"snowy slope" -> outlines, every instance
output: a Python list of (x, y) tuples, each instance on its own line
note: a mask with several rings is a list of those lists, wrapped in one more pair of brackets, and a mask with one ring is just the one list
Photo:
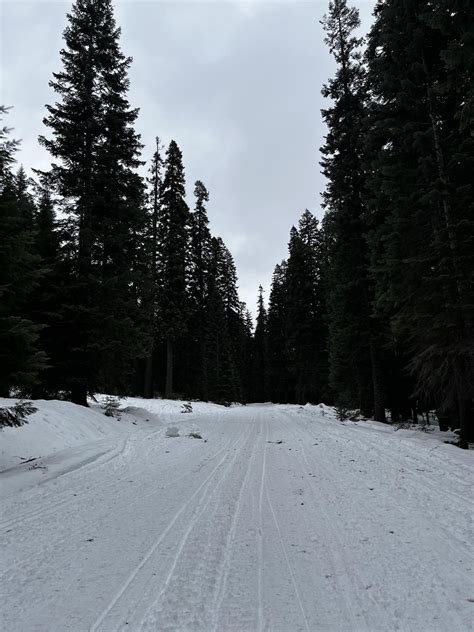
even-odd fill
[[(317, 407), (258, 405), (228, 409), (205, 404), (190, 415), (181, 415), (176, 403), (130, 399), (122, 404), (130, 411), (119, 423), (80, 408), (85, 434), (104, 428), (105, 438), (86, 436), (84, 451), (103, 441), (108, 453), (67, 472), (32, 471), (35, 482), (14, 493), (8, 482), (26, 476), (21, 467), (1, 475), (0, 484), (7, 478), (0, 525), (3, 543), (1, 608), (4, 630), (64, 632), (136, 630), (269, 631), (466, 631), (472, 629), (474, 602), (472, 539), (472, 452), (461, 451), (429, 436), (370, 423), (337, 423)], [(179, 428), (180, 437), (166, 438), (166, 426), (171, 422)], [(200, 431), (203, 441), (187, 437), (191, 430)], [(78, 443), (65, 450), (81, 450)]]
[[(29, 417), (29, 423), (20, 428), (4, 428), (0, 430), (0, 463), (1, 483), (0, 496), (68, 472), (98, 459), (107, 460), (114, 457), (118, 451), (123, 450), (132, 435), (162, 428), (169, 422), (181, 422), (203, 414), (210, 414), (223, 410), (222, 406), (201, 402), (193, 403), (193, 414), (181, 415), (183, 402), (172, 400), (144, 400), (137, 398), (120, 399), (120, 419), (106, 417), (101, 407), (104, 396), (99, 396), (96, 402), (90, 401), (91, 407), (86, 409), (64, 401), (34, 401), (38, 411)], [(0, 398), (0, 406), (12, 406), (18, 400)]]

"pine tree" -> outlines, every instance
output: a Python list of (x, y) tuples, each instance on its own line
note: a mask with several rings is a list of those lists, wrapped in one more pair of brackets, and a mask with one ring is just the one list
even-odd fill
[(147, 335), (140, 326), (136, 287), (139, 281), (135, 271), (137, 235), (144, 232), (146, 217), (143, 201), (143, 182), (136, 172), (141, 146), (133, 127), (138, 111), (131, 109), (127, 100), (128, 80), (127, 75), (131, 60), (123, 55), (119, 46), (120, 29), (116, 28), (111, 0), (77, 0), (68, 18), (69, 23), (64, 32), (65, 48), (60, 52), (63, 68), (50, 83), (60, 101), (47, 107), (49, 114), (43, 121), (52, 133), (52, 138), (40, 137), (40, 142), (58, 162), (53, 163), (49, 177), (68, 221), (63, 251), (68, 263), (68, 281), (61, 306), (61, 326), (65, 352), (55, 360), (64, 378), (62, 388), (69, 390), (74, 402), (87, 405), (86, 392), (101, 389), (120, 393), (126, 389), (135, 358), (146, 352)]
[[(33, 223), (34, 206), (28, 190), (26, 177), (23, 169), (15, 176), (11, 170), (18, 143), (8, 137), (9, 129), (4, 127), (0, 129), (0, 395), (9, 397), (10, 388), (31, 389), (37, 381), (39, 373), (45, 364), (45, 354), (38, 350), (37, 342), (41, 326), (32, 322), (28, 315), (28, 306), (30, 294), (38, 283), (42, 273), (39, 263), (39, 258), (35, 251), (35, 235)], [(3, 106), (0, 110), (2, 117), (8, 110)]]
[[(358, 9), (348, 6), (346, 0), (334, 0), (329, 3), (329, 11), (322, 22), (326, 35), (325, 41), (335, 59), (337, 66), (335, 77), (323, 87), (322, 95), (332, 100), (331, 107), (321, 112), (328, 129), (325, 145), (321, 149), (323, 156), (321, 164), (328, 183), (323, 197), (326, 210), (324, 227), (330, 247), (329, 258), (328, 300), (330, 385), (334, 391), (336, 403), (348, 408), (360, 408), (364, 415), (371, 415), (373, 411), (374, 383), (380, 381), (374, 372), (378, 364), (371, 361), (371, 348), (376, 343), (371, 328), (371, 292), (369, 279), (367, 246), (365, 241), (364, 210), (362, 199), (364, 186), (363, 151), (365, 109), (364, 104), (364, 71), (360, 57), (361, 39), (352, 35), (360, 24)], [(384, 420), (384, 403), (377, 400), (376, 418)]]
[(187, 330), (189, 316), (188, 311), (187, 276), (188, 262), (187, 257), (190, 214), (185, 198), (185, 178), (181, 152), (175, 141), (171, 141), (167, 151), (166, 168), (163, 184), (161, 212), (158, 229), (159, 256), (158, 275), (159, 302), (158, 311), (160, 332), (166, 344), (166, 354), (167, 358), (166, 373), (165, 396), (170, 398), (173, 393), (174, 350), (178, 341), (182, 340)]

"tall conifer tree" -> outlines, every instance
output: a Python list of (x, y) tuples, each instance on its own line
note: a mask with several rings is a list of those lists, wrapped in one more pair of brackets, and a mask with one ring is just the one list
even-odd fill
[(206, 320), (209, 316), (206, 311), (206, 302), (209, 290), (212, 257), (211, 236), (206, 208), (206, 204), (209, 200), (209, 194), (204, 184), (200, 181), (196, 181), (194, 191), (195, 201), (195, 209), (191, 215), (190, 228), (189, 263), (189, 291), (190, 313), (188, 338), (189, 342), (187, 355), (188, 359), (188, 387), (195, 390), (197, 396), (202, 398), (206, 397), (206, 385), (205, 367), (207, 363), (205, 356), (206, 350), (205, 339), (206, 333)]
[(187, 330), (189, 317), (187, 283), (189, 230), (190, 214), (185, 198), (185, 178), (181, 152), (176, 142), (172, 140), (167, 151), (165, 176), (163, 181), (162, 202), (158, 230), (158, 239), (160, 251), (158, 270), (159, 308), (159, 329), (166, 345), (166, 372), (165, 397), (171, 397), (173, 393), (174, 352), (178, 341), (182, 340)]
[(164, 163), (162, 156), (162, 147), (157, 136), (155, 142), (155, 150), (149, 170), (150, 175), (148, 179), (149, 188), (148, 203), (149, 212), (148, 229), (146, 237), (150, 275), (148, 289), (146, 293), (146, 301), (147, 325), (151, 332), (150, 349), (145, 363), (144, 396), (149, 398), (153, 397), (154, 387), (154, 358), (157, 346), (158, 333), (157, 328), (157, 320), (159, 305), (159, 271), (160, 251), (159, 232), (163, 187), (163, 176), (162, 172)]
[(68, 233), (65, 248), (69, 257), (70, 277), (61, 315), (64, 337), (64, 355), (58, 360), (65, 378), (62, 387), (70, 390), (73, 401), (86, 406), (86, 393), (100, 388), (116, 393), (126, 389), (134, 358), (144, 352), (146, 337), (137, 325), (138, 309), (133, 275), (137, 244), (136, 235), (144, 230), (146, 219), (143, 202), (143, 184), (136, 172), (141, 146), (133, 127), (138, 111), (131, 109), (127, 100), (129, 82), (127, 76), (131, 60), (123, 55), (119, 46), (120, 29), (116, 27), (111, 0), (77, 0), (68, 18), (69, 23), (64, 32), (65, 48), (60, 52), (63, 68), (50, 83), (59, 98), (57, 104), (47, 106), (48, 114), (43, 123), (51, 130), (52, 138), (40, 137), (40, 142), (57, 161), (52, 165), (50, 179), (61, 202), (62, 209), (69, 217)]
[(286, 313), (286, 351), (289, 369), (293, 376), (295, 402), (302, 403), (320, 401), (326, 390), (325, 332), (323, 317), (323, 300), (320, 268), (322, 253), (322, 235), (315, 217), (306, 209), (299, 222), (298, 229), (293, 227), (290, 233), (289, 254), (286, 276), (287, 304)]
[(263, 297), (263, 288), (260, 284), (258, 292), (256, 324), (254, 338), (252, 363), (253, 387), (253, 400), (259, 402), (265, 402), (268, 398), (268, 391), (267, 387), (268, 379), (268, 318)]
[[(362, 165), (363, 131), (365, 113), (363, 91), (364, 74), (360, 51), (362, 39), (353, 36), (360, 23), (358, 9), (348, 6), (346, 0), (332, 0), (329, 4), (329, 11), (322, 22), (326, 35), (325, 41), (338, 66), (334, 77), (323, 87), (322, 95), (331, 99), (332, 105), (321, 112), (328, 128), (325, 145), (321, 149), (323, 156), (321, 164), (328, 183), (323, 197), (326, 214), (324, 225), (331, 247), (329, 254), (330, 269), (328, 305), (330, 382), (337, 403), (345, 407), (359, 407), (366, 416), (373, 413), (373, 366), (371, 360), (371, 297), (369, 285), (368, 258), (364, 232), (362, 193), (364, 185), (364, 173)], [(384, 405), (381, 401), (377, 407), (377, 418), (384, 419)]]
[(293, 379), (289, 372), (286, 351), (286, 329), (288, 304), (287, 270), (287, 262), (283, 261), (275, 266), (270, 293), (267, 324), (268, 334), (268, 383), (269, 395), (272, 401), (286, 403), (291, 400), (293, 389), (292, 385)]

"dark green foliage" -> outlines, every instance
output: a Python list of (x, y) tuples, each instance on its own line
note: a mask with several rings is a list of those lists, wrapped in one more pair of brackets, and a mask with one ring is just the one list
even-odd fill
[(322, 401), (329, 399), (327, 347), (327, 326), (325, 320), (325, 289), (323, 275), (325, 256), (324, 234), (320, 229), (316, 218), (306, 209), (301, 218), (297, 229), (293, 227), (290, 233), (289, 258), (275, 268), (270, 295), (268, 314), (265, 318), (266, 347), (265, 373), (267, 381), (266, 388), (272, 401), (301, 403)]
[(208, 398), (216, 402), (233, 401), (238, 401), (242, 398), (238, 368), (235, 359), (230, 331), (233, 312), (233, 301), (236, 296), (236, 289), (234, 275), (236, 269), (230, 266), (231, 260), (230, 254), (220, 238), (211, 238), (211, 264), (206, 305), (205, 345), (204, 364), (205, 390)]
[(372, 95), (367, 142), (371, 177), (368, 181), (369, 239), (376, 290), (376, 312), (389, 322), (393, 339), (404, 347), (411, 371), (416, 381), (416, 393), (426, 401), (433, 399), (461, 421), (464, 444), (469, 434), (469, 409), (472, 405), (474, 377), (474, 307), (474, 214), (472, 180), (474, 157), (472, 110), (472, 6), (463, 2), (445, 3), (387, 1), (377, 5), (375, 22), (370, 34), (367, 51), (368, 87)]
[(8, 407), (0, 407), (0, 428), (7, 427), (18, 427), (28, 423), (27, 417), (38, 410), (30, 401), (19, 401), (14, 406)]
[(162, 156), (162, 147), (157, 136), (155, 140), (156, 145), (149, 171), (150, 176), (147, 180), (149, 185), (148, 205), (149, 209), (148, 228), (144, 242), (145, 250), (145, 259), (149, 274), (144, 276), (148, 282), (144, 288), (142, 308), (146, 319), (146, 325), (150, 334), (150, 346), (146, 360), (144, 373), (143, 396), (150, 398), (154, 396), (154, 366), (156, 362), (155, 353), (159, 343), (159, 334), (157, 326), (159, 303), (159, 259), (160, 255), (159, 232), (163, 186), (163, 180), (162, 171), (164, 163)]
[(282, 260), (281, 264), (277, 264), (274, 270), (269, 300), (267, 323), (267, 347), (268, 351), (267, 362), (268, 387), (270, 400), (276, 402), (290, 402), (293, 396), (294, 388), (294, 380), (289, 370), (286, 352), (287, 328), (287, 303), (288, 299), (287, 274), (287, 262)]
[[(36, 324), (29, 318), (29, 300), (42, 275), (39, 256), (35, 253), (34, 204), (28, 189), (28, 184), (23, 168), (15, 176), (11, 170), (17, 144), (8, 138), (8, 127), (0, 129), (0, 326), (0, 394), (8, 397), (10, 389), (28, 390), (36, 383), (39, 371), (45, 366), (45, 354), (40, 351), (37, 344), (41, 325)], [(1, 108), (2, 115), (6, 113), (6, 108)]]
[(190, 313), (189, 322), (188, 351), (187, 355), (188, 363), (188, 389), (195, 392), (198, 397), (205, 399), (207, 395), (206, 356), (206, 322), (209, 316), (207, 312), (207, 301), (210, 288), (212, 261), (211, 233), (205, 204), (209, 201), (209, 194), (202, 181), (196, 181), (194, 192), (196, 202), (194, 211), (191, 215), (189, 249), (189, 305)]
[(293, 377), (294, 385), (294, 398), (297, 403), (320, 402), (327, 390), (326, 347), (326, 335), (323, 313), (323, 288), (321, 274), (321, 266), (323, 259), (323, 237), (315, 217), (306, 209), (299, 222), (298, 229), (292, 228), (290, 235), (289, 254), (286, 275), (287, 306), (286, 311), (286, 352), (289, 370)]
[(158, 244), (159, 250), (157, 274), (158, 309), (158, 328), (163, 339), (166, 343), (167, 366), (165, 390), (165, 396), (171, 397), (173, 392), (174, 347), (176, 342), (183, 339), (186, 332), (188, 323), (187, 268), (187, 254), (189, 239), (188, 231), (190, 220), (189, 209), (185, 200), (185, 179), (181, 152), (175, 141), (171, 141), (167, 153), (165, 174), (162, 187), (161, 206), (158, 227)]
[(63, 70), (55, 74), (51, 85), (59, 97), (59, 103), (47, 107), (49, 114), (43, 121), (52, 131), (52, 138), (41, 137), (40, 141), (58, 162), (53, 164), (49, 177), (63, 211), (68, 217), (63, 235), (64, 284), (59, 318), (64, 352), (54, 360), (63, 378), (61, 388), (69, 390), (75, 402), (85, 404), (87, 391), (102, 390), (122, 392), (126, 389), (134, 358), (145, 352), (147, 337), (140, 326), (137, 293), (140, 280), (136, 264), (139, 236), (145, 232), (146, 218), (143, 201), (143, 183), (135, 171), (139, 164), (140, 141), (133, 128), (138, 111), (130, 108), (127, 99), (128, 81), (127, 74), (131, 61), (122, 54), (119, 47), (120, 30), (116, 28), (111, 1), (78, 0), (68, 16), (69, 23), (64, 33), (65, 47), (61, 52)]
[(263, 297), (263, 289), (260, 284), (257, 303), (257, 314), (255, 331), (253, 341), (252, 368), (252, 401), (261, 402), (267, 401), (268, 397), (268, 390), (267, 386), (268, 380), (268, 319)]
[(373, 414), (373, 396), (371, 346), (374, 342), (371, 330), (371, 292), (369, 281), (367, 247), (364, 235), (365, 228), (363, 218), (365, 209), (362, 200), (364, 188), (364, 173), (362, 161), (363, 136), (365, 112), (364, 95), (364, 72), (360, 57), (361, 39), (352, 35), (360, 23), (357, 9), (348, 7), (346, 0), (335, 0), (329, 3), (329, 13), (322, 21), (326, 34), (326, 41), (337, 64), (336, 75), (323, 87), (322, 94), (332, 100), (331, 107), (321, 112), (328, 127), (325, 145), (321, 150), (323, 157), (321, 164), (328, 182), (324, 197), (326, 212), (324, 223), (328, 246), (328, 304), (327, 313), (329, 328), (329, 381), (337, 403), (345, 407), (360, 408), (365, 415)]

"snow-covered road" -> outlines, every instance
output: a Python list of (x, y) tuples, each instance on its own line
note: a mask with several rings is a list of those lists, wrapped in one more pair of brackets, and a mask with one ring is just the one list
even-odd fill
[[(341, 424), (320, 415), (319, 409), (263, 405), (211, 411), (208, 415), (176, 415), (181, 437), (167, 439), (164, 426), (154, 423), (103, 441), (96, 455), (53, 477), (46, 470), (30, 473), (38, 479), (3, 496), (0, 532), (2, 539), (1, 606), (4, 632), (161, 631), (364, 631), (463, 631), (472, 629), (474, 602), (472, 541), (469, 454), (433, 441), (412, 439), (378, 424)], [(198, 428), (205, 440), (187, 438), (185, 432)]]

